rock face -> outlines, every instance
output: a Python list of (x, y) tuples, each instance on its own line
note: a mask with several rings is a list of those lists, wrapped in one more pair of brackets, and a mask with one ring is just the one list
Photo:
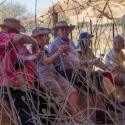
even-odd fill
[(125, 1), (123, 0), (109, 0), (107, 3), (103, 0), (59, 0), (58, 2), (54, 3), (55, 4), (47, 8), (39, 14), (37, 15), (37, 19), (41, 21), (44, 21), (51, 16), (52, 12), (57, 12), (58, 14), (59, 20), (63, 20), (68, 18), (70, 23), (75, 24), (77, 24), (79, 22), (89, 22), (91, 18), (92, 21), (93, 19), (93, 23), (95, 23), (97, 22), (97, 18), (102, 18), (102, 23), (106, 23), (107, 21), (107, 19), (117, 18), (121, 18), (125, 13)]

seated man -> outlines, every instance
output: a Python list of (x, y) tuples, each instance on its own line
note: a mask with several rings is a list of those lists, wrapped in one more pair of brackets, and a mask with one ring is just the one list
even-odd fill
[(48, 34), (51, 33), (46, 29), (42, 27), (38, 27), (32, 31), (32, 35), (31, 36), (36, 39), (39, 46), (39, 53), (37, 58), (38, 60), (38, 70), (40, 79), (44, 84), (49, 91), (53, 94), (56, 99), (55, 99), (57, 102), (57, 104), (61, 102), (62, 103), (67, 100), (66, 98), (68, 97), (68, 103), (66, 107), (66, 108), (71, 107), (67, 110), (70, 110), (71, 116), (75, 117), (75, 116), (77, 112), (76, 110), (77, 106), (77, 90), (71, 85), (70, 84), (66, 79), (57, 73), (56, 73), (54, 65), (52, 63), (69, 47), (66, 44), (62, 45), (61, 46), (56, 53), (52, 56), (50, 56), (49, 52), (46, 50), (45, 52), (44, 46), (49, 44), (49, 38)]
[[(68, 38), (69, 37), (69, 33), (73, 30), (75, 26), (69, 26), (66, 21), (61, 21), (56, 24), (56, 27), (53, 28), (54, 32), (54, 33), (56, 37), (51, 43), (48, 48), (52, 56), (53, 55), (58, 51), (58, 50), (62, 44), (66, 44), (70, 47), (69, 48), (68, 50), (64, 50), (69, 54), (65, 56), (61, 54), (54, 63), (55, 63), (56, 67), (56, 70), (59, 72), (66, 78), (77, 88), (81, 89), (81, 88), (86, 90), (87, 92), (89, 89), (89, 94), (92, 94), (93, 96), (93, 100), (95, 99), (95, 95), (94, 97), (93, 92), (95, 93), (95, 90), (97, 93), (98, 89), (101, 91), (103, 90), (101, 89), (105, 86), (101, 87), (104, 83), (103, 82), (103, 77), (100, 73), (96, 72), (87, 72), (83, 70), (80, 69), (80, 64), (86, 64), (86, 62), (82, 60), (79, 60), (75, 49), (75, 45), (74, 45), (73, 41)], [(108, 123), (112, 123), (112, 121), (111, 120), (107, 118), (105, 120), (105, 116), (103, 111), (97, 110), (96, 115), (97, 113), (97, 117), (96, 121), (100, 123), (100, 122), (103, 123), (107, 122)], [(98, 99), (97, 102), (98, 100), (97, 104), (98, 103), (96, 108), (102, 108), (101, 104)], [(113, 89), (112, 91), (114, 91)], [(99, 116), (101, 117), (98, 117)]]
[(123, 51), (121, 50), (124, 49), (125, 45), (124, 46), (125, 42), (122, 36), (118, 35), (114, 37), (113, 42), (113, 48), (107, 53), (105, 58), (106, 62), (107, 65), (112, 66), (113, 66), (116, 70), (113, 74), (115, 81), (116, 84), (121, 85), (125, 85), (125, 66), (124, 68), (125, 55)]

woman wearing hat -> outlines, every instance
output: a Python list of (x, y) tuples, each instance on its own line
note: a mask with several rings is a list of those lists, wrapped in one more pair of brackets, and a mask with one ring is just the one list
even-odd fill
[(49, 44), (49, 39), (48, 34), (50, 33), (48, 29), (41, 27), (37, 27), (39, 28), (34, 29), (31, 36), (36, 39), (39, 45), (38, 63), (38, 69), (40, 80), (45, 83), (44, 84), (48, 90), (52, 93), (55, 99), (57, 104), (59, 103), (59, 105), (64, 103), (67, 99), (65, 98), (68, 98), (68, 102), (67, 100), (66, 105), (67, 112), (69, 109), (71, 114), (73, 117), (77, 117), (74, 115), (78, 115), (76, 114), (77, 112), (76, 110), (77, 106), (77, 90), (71, 85), (70, 84), (67, 80), (57, 73), (56, 73), (54, 65), (52, 64), (63, 52), (63, 55), (64, 57), (66, 53), (67, 55), (66, 51), (68, 48), (69, 47), (65, 44), (61, 45), (61, 46), (56, 53), (52, 56), (50, 56), (50, 52), (49, 54), (48, 50), (45, 50), (44, 46)]
[[(0, 68), (1, 66), (0, 75), (0, 85), (2, 86), (4, 85), (3, 91), (4, 90), (3, 96), (9, 103), (11, 107), (13, 114), (13, 118), (15, 118), (17, 114), (19, 116), (17, 117), (20, 124), (25, 125), (34, 125), (32, 117), (32, 113), (33, 111), (35, 115), (35, 109), (31, 108), (37, 103), (32, 98), (29, 93), (29, 90), (33, 88), (34, 88), (34, 73), (36, 72), (36, 68), (34, 62), (32, 61), (22, 61), (22, 59), (20, 59), (18, 55), (27, 55), (25, 56), (31, 55), (23, 44), (32, 44), (32, 49), (33, 53), (37, 53), (38, 49), (37, 43), (36, 40), (27, 35), (21, 34), (18, 33), (23, 32), (23, 33), (26, 31), (24, 27), (20, 24), (20, 21), (13, 18), (6, 18), (3, 23), (4, 24), (0, 24), (1, 29), (2, 29), (0, 33)], [(27, 99), (27, 95), (32, 99), (32, 103)], [(18, 123), (16, 119), (13, 119), (16, 125), (18, 125)], [(15, 111), (16, 108), (16, 113)]]
[(93, 70), (93, 65), (94, 65), (100, 68), (105, 71), (107, 69), (112, 70), (112, 68), (108, 67), (107, 66), (107, 65), (103, 63), (100, 59), (101, 58), (97, 58), (94, 54), (89, 46), (91, 45), (92, 39), (93, 36), (95, 36), (86, 32), (82, 32), (79, 36), (79, 40), (77, 45), (76, 47), (76, 51), (80, 60), (84, 60), (87, 61), (88, 64), (86, 68), (85, 66), (84, 69), (91, 70)]

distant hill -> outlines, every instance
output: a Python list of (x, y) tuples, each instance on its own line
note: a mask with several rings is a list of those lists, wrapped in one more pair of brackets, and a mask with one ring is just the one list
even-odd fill
[(37, 20), (42, 21), (44, 21), (51, 17), (52, 12), (57, 12), (59, 17), (59, 20), (66, 20), (66, 19), (71, 23), (76, 25), (79, 22), (89, 22), (90, 20), (91, 19), (94, 25), (97, 21), (97, 18), (102, 18), (102, 24), (105, 23), (107, 23), (107, 20), (109, 20), (113, 18), (121, 18), (125, 13), (125, 0), (109, 0), (107, 3), (103, 0), (69, 0), (57, 0), (59, 1), (55, 3), (51, 6), (47, 8), (41, 12), (37, 15)]

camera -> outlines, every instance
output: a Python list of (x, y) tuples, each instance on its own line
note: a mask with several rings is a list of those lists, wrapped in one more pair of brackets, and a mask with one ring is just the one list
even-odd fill
[(69, 42), (64, 42), (60, 44), (67, 44), (70, 51)]
[(62, 43), (60, 44), (67, 44), (69, 46), (68, 42), (64, 42)]
[(13, 63), (13, 66), (15, 69), (24, 68), (24, 64), (23, 60), (17, 60), (17, 61)]

